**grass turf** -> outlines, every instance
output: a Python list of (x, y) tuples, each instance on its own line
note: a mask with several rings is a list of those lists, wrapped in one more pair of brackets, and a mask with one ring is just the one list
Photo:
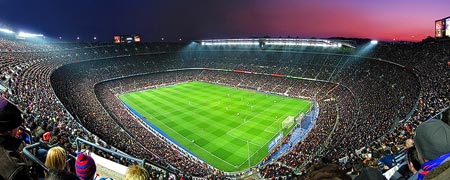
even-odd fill
[[(310, 101), (257, 92), (201, 82), (188, 82), (180, 84), (159, 88), (127, 93), (119, 96), (122, 101), (145, 118), (145, 120), (157, 127), (180, 145), (211, 165), (226, 172), (234, 172), (248, 168), (260, 162), (268, 153), (268, 144), (281, 130), (286, 136), (290, 129), (282, 130), (282, 121), (289, 116), (297, 116), (302, 112), (306, 112), (310, 107)], [(250, 155), (250, 164), (248, 159)]]

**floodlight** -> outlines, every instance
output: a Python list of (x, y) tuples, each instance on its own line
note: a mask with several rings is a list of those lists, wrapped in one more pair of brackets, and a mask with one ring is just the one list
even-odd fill
[(373, 44), (377, 44), (379, 42), (376, 40), (371, 40), (370, 43)]
[(43, 35), (41, 34), (36, 34), (21, 32), (19, 32), (18, 36), (21, 37), (25, 38), (38, 37), (43, 37)]
[(211, 46), (232, 45), (246, 45), (251, 46), (258, 45), (262, 47), (261, 44), (262, 42), (264, 45), (281, 46), (302, 46), (325, 47), (340, 47), (343, 45), (342, 44), (326, 40), (300, 39), (280, 39), (278, 38), (274, 39), (267, 38), (263, 39), (224, 39), (208, 40), (204, 40), (200, 41), (201, 45)]
[(3, 33), (11, 34), (15, 32), (13, 31), (8, 29), (0, 28), (0, 32), (5, 32)]

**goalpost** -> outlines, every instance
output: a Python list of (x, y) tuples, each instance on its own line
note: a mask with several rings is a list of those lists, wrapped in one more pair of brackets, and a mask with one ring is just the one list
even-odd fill
[(291, 127), (294, 123), (294, 116), (289, 116), (284, 120), (282, 122), (282, 127), (283, 129), (287, 129)]

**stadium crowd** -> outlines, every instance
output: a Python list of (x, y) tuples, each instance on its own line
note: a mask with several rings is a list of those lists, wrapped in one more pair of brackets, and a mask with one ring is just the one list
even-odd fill
[[(32, 143), (43, 139), (51, 144), (58, 143), (68, 150), (73, 151), (73, 140), (78, 137), (109, 147), (105, 142), (136, 157), (146, 158), (166, 168), (179, 171), (180, 175), (188, 177), (192, 176), (218, 178), (224, 178), (223, 173), (182, 151), (177, 147), (164, 141), (164, 137), (156, 133), (150, 134), (143, 130), (144, 126), (124, 108), (116, 97), (118, 94), (138, 89), (195, 80), (228, 85), (234, 87), (249, 88), (297, 97), (309, 97), (319, 102), (320, 113), (314, 128), (302, 142), (294, 146), (292, 150), (274, 162), (258, 170), (265, 178), (290, 177), (301, 172), (308, 174), (314, 162), (322, 162), (326, 159), (336, 160), (346, 157), (348, 162), (342, 165), (347, 171), (362, 172), (363, 167), (389, 154), (405, 149), (403, 145), (407, 139), (412, 139), (416, 128), (449, 105), (450, 68), (446, 63), (449, 58), (449, 42), (428, 42), (409, 44), (382, 44), (369, 55), (409, 66), (401, 67), (387, 62), (363, 59), (344, 55), (306, 53), (292, 54), (280, 56), (276, 53), (255, 52), (201, 52), (145, 54), (152, 52), (180, 50), (180, 45), (151, 44), (147, 45), (71, 44), (58, 45), (36, 44), (0, 38), (1, 85), (7, 87), (2, 94), (2, 98), (8, 99), (25, 112), (25, 125), (31, 133)], [(162, 72), (166, 70), (198, 67), (205, 68), (232, 69), (271, 74), (283, 74), (320, 80), (313, 81), (258, 75), (207, 70), (194, 70)], [(382, 165), (393, 166), (389, 162)]]
[[(300, 88), (294, 85), (300, 85), (299, 81), (283, 78), (267, 78), (267, 76), (262, 76), (251, 78), (253, 76), (243, 74), (231, 73), (209, 72), (205, 71), (201, 77), (208, 81), (221, 84), (225, 84), (236, 87), (238, 86), (251, 87), (255, 87), (262, 91), (281, 93), (289, 92), (288, 89), (293, 91), (295, 97), (300, 91), (303, 96), (326, 100), (327, 98), (321, 96), (327, 96), (324, 92), (329, 92), (333, 89), (334, 94), (330, 93), (329, 98), (340, 98), (336, 101), (342, 103), (342, 122), (338, 123), (344, 128), (334, 128), (335, 120), (336, 119), (324, 118), (331, 121), (330, 123), (317, 123), (329, 125), (326, 129), (329, 131), (322, 130), (322, 134), (325, 138), (333, 128), (338, 130), (334, 133), (340, 133), (341, 135), (331, 137), (340, 138), (344, 138), (347, 134), (343, 129), (348, 129), (354, 126), (359, 127), (364, 127), (364, 124), (355, 124), (355, 122), (359, 122), (369, 124), (385, 123), (385, 132), (389, 129), (390, 122), (376, 120), (380, 118), (392, 118), (392, 115), (378, 112), (391, 111), (380, 104), (380, 110), (368, 105), (363, 109), (372, 115), (371, 121), (350, 121), (354, 110), (348, 108), (356, 108), (356, 103), (350, 94), (341, 86), (325, 86), (320, 84), (326, 84), (313, 82), (303, 83), (304, 86), (309, 88)], [(396, 69), (386, 72), (378, 72), (377, 69), (387, 69), (382, 67), (383, 63), (374, 63), (364, 66), (359, 63), (353, 67), (355, 69), (345, 68), (341, 73), (345, 75), (352, 73), (358, 75), (352, 76), (351, 82), (359, 81), (362, 82), (371, 82), (367, 84), (373, 85), (374, 92), (367, 92), (360, 88), (363, 99), (365, 94), (370, 97), (372, 102), (380, 101), (381, 104), (390, 99), (380, 99), (378, 95), (382, 93), (392, 93), (392, 95), (385, 96), (392, 99), (389, 103), (391, 103), (390, 108), (393, 108), (394, 105), (398, 104), (401, 98), (393, 91), (375, 91), (375, 89), (382, 89), (387, 86), (395, 86), (394, 83), (386, 85), (388, 83), (397, 81), (389, 79), (387, 74), (397, 70)], [(100, 69), (96, 68), (87, 71), (86, 68), (75, 67), (70, 69), (82, 69), (85, 71), (81, 73), (71, 73), (90, 77), (65, 77), (64, 75), (58, 76), (67, 79), (76, 79), (74, 80), (84, 79), (90, 81), (96, 78), (109, 74), (118, 77), (124, 76), (127, 74), (138, 74), (148, 72), (154, 72), (157, 70), (152, 70), (154, 62), (151, 64), (140, 59), (138, 65), (134, 62), (137, 58), (130, 59), (128, 64), (121, 64), (121, 68), (114, 68), (115, 64), (114, 62), (102, 62), (104, 68)], [(133, 80), (133, 83), (125, 82), (120, 84), (130, 84), (136, 89), (148, 86), (152, 87), (152, 83), (161, 84), (161, 80), (154, 80), (148, 77), (141, 80)], [(157, 67), (162, 70), (167, 69), (173, 69), (180, 68), (175, 65), (183, 66), (182, 62), (176, 62), (171, 58), (170, 55), (162, 55), (158, 56), (158, 59), (164, 59), (159, 56), (169, 56), (168, 61), (170, 62), (158, 62), (163, 65)], [(206, 59), (196, 59), (202, 64), (206, 64), (207, 67), (219, 68), (234, 67), (231, 65), (224, 65), (223, 61), (220, 61), (217, 66), (211, 63), (203, 63), (210, 61), (211, 55), (203, 57)], [(376, 130), (365, 134), (360, 133), (355, 136), (351, 134), (348, 138), (355, 138), (352, 140), (356, 141), (361, 138), (362, 134), (368, 136), (368, 141), (373, 141), (375, 137), (379, 134)], [(402, 90), (405, 89), (405, 93), (409, 93), (407, 104), (412, 108), (415, 97), (411, 95), (415, 91), (417, 97), (418, 89), (400, 87)], [(410, 79), (411, 84), (405, 84), (409, 87), (414, 87), (414, 77), (406, 71), (403, 75), (401, 70), (399, 73), (399, 78)], [(355, 147), (347, 147), (347, 152), (351, 152), (357, 147), (362, 147), (365, 142), (360, 142), (360, 144), (351, 143)], [(82, 84), (78, 84), (74, 83), (67, 83), (77, 87), (92, 87), (95, 82), (89, 82), (90, 85)], [(169, 77), (161, 76), (162, 80), (174, 81), (183, 76)], [(237, 69), (241, 67), (242, 62), (232, 62), (235, 63), (234, 68)], [(272, 66), (273, 69), (290, 69), (287, 67), (282, 67)], [(129, 70), (132, 69), (133, 73), (127, 72), (121, 72), (125, 69)], [(76, 93), (80, 96), (85, 96), (85, 93)], [(221, 57), (229, 57), (233, 55), (227, 54)], [(334, 154), (334, 158), (338, 158), (340, 154)], [(152, 61), (152, 57), (148, 57), (147, 61)], [(337, 139), (333, 139), (334, 142), (342, 142)], [(96, 67), (95, 65), (91, 64), (87, 67)], [(356, 80), (352, 78), (357, 78), (359, 74), (363, 74)], [(185, 66), (186, 67), (196, 67), (196, 65)], [(334, 150), (334, 152), (342, 152), (342, 150)], [(348, 102), (342, 98), (349, 98)], [(404, 114), (409, 112), (398, 111)], [(353, 141), (341, 141), (347, 143)], [(130, 66), (134, 68), (128, 68), (125, 66)], [(76, 97), (75, 99), (83, 98), (81, 97)], [(74, 102), (74, 100), (69, 100), (69, 102)], [(411, 89), (412, 93), (407, 91)], [(68, 72), (67, 70), (63, 70), (61, 71)], [(232, 60), (236, 58), (228, 58)], [(109, 72), (101, 72), (103, 70)], [(89, 91), (81, 91), (87, 93)], [(401, 103), (405, 103), (403, 99)], [(317, 89), (312, 88), (317, 86)], [(164, 67), (166, 66), (173, 66), (171, 67)], [(262, 66), (255, 66), (261, 68)], [(118, 104), (116, 102), (111, 104)], [(361, 116), (360, 119), (365, 118)], [(359, 130), (354, 132), (361, 132)], [(333, 151), (329, 153), (332, 155)], [(313, 67), (306, 65), (310, 68)], [(368, 70), (363, 68), (369, 68)], [(166, 75), (169, 76), (168, 72)], [(310, 77), (315, 77), (315, 75)], [(388, 80), (391, 82), (386, 82)], [(411, 101), (411, 96), (413, 97)]]

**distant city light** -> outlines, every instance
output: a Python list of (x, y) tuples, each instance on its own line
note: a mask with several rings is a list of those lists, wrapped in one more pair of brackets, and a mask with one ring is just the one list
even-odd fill
[(98, 38), (96, 37), (92, 38), (95, 40)]
[(162, 41), (164, 41), (164, 38), (161, 38)]
[(378, 41), (376, 40), (371, 40), (370, 43), (373, 44), (378, 44)]
[(8, 29), (0, 28), (0, 32), (1, 32), (5, 33), (10, 34), (14, 33), (14, 31)]
[(78, 40), (81, 38), (79, 37), (75, 38)]

